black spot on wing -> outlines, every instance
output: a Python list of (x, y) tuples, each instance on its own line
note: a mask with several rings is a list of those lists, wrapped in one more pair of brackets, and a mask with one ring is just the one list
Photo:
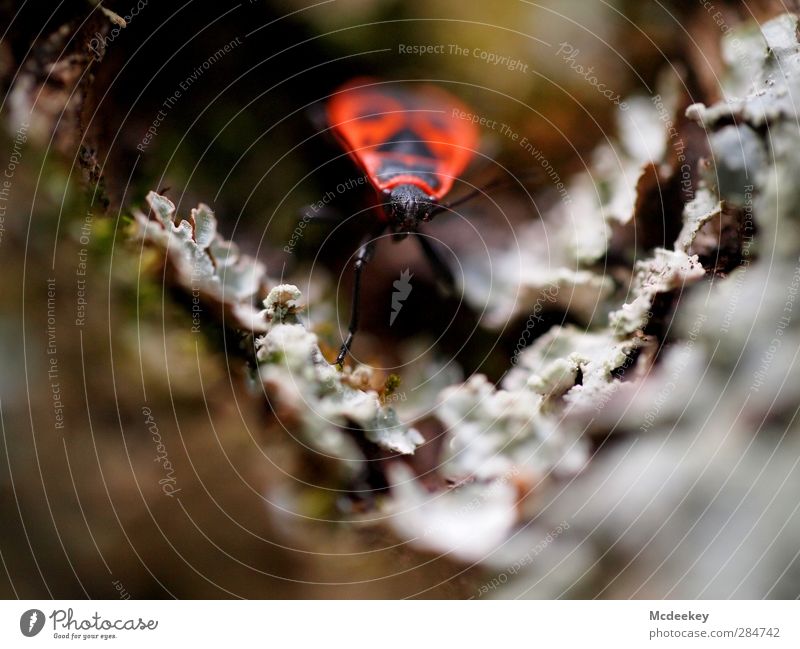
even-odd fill
[(430, 115), (428, 119), (430, 120), (432, 126), (437, 130), (443, 132), (447, 132), (451, 130), (451, 126), (445, 119), (441, 114), (435, 113)]
[(378, 152), (417, 156), (422, 158), (435, 159), (434, 155), (422, 137), (417, 133), (410, 129), (405, 128), (398, 131), (390, 138), (381, 144), (377, 149)]
[(384, 85), (378, 90), (374, 91), (382, 97), (384, 97), (399, 103), (406, 108), (415, 108), (419, 103), (419, 99), (416, 94), (408, 89), (401, 86), (393, 85), (392, 86)]

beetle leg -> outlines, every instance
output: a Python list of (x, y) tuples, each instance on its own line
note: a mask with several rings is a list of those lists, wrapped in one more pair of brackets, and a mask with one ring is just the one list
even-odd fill
[(442, 256), (437, 246), (428, 235), (417, 232), (416, 237), (428, 262), (433, 269), (438, 289), (448, 298), (456, 293), (456, 283), (451, 269)]
[(363, 241), (356, 255), (354, 266), (354, 281), (351, 304), (351, 313), (347, 336), (336, 358), (336, 364), (339, 368), (343, 368), (343, 363), (349, 351), (358, 327), (359, 317), (360, 298), (361, 280), (364, 267), (370, 260), (374, 251), (376, 239), (373, 235), (368, 235)]

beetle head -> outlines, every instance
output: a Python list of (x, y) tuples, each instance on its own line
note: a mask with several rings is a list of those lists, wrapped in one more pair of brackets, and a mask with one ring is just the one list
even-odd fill
[(419, 224), (430, 220), (432, 212), (436, 206), (436, 202), (434, 198), (428, 195), (421, 189), (415, 185), (409, 184), (401, 184), (393, 188), (389, 195), (389, 202), (387, 208), (387, 212), (393, 232), (397, 235), (403, 235), (417, 231)]

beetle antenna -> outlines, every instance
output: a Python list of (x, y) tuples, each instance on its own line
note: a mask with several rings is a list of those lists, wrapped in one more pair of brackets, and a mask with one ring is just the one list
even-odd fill
[(510, 179), (506, 177), (495, 178), (482, 187), (478, 187), (469, 192), (465, 195), (449, 203), (442, 203), (438, 205), (430, 212), (430, 216), (434, 216), (444, 211), (452, 209), (490, 191), (506, 187), (512, 187), (541, 177), (537, 170), (530, 170), (520, 176), (515, 176)]

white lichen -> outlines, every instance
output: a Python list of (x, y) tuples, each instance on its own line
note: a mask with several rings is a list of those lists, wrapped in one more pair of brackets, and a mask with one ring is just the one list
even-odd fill
[(486, 482), (461, 485), (443, 492), (431, 493), (421, 486), (411, 471), (397, 463), (388, 469), (392, 498), (385, 509), (391, 526), (398, 535), (413, 542), (418, 548), (459, 561), (483, 562), (508, 538), (518, 519), (516, 490), (510, 480), (499, 479)]
[(347, 462), (363, 462), (365, 458), (355, 443), (349, 430), (356, 428), (370, 441), (391, 453), (410, 454), (425, 440), (417, 430), (400, 422), (392, 409), (381, 404), (378, 393), (374, 390), (355, 388), (352, 383), (364, 383), (363, 379), (354, 381), (326, 361), (319, 348), (316, 334), (308, 331), (298, 317), (300, 292), (294, 285), (283, 284), (272, 289), (264, 302), (267, 332), (256, 340), (256, 356), (259, 362), (259, 377), (281, 413), (299, 420), (304, 439), (313, 447)]

